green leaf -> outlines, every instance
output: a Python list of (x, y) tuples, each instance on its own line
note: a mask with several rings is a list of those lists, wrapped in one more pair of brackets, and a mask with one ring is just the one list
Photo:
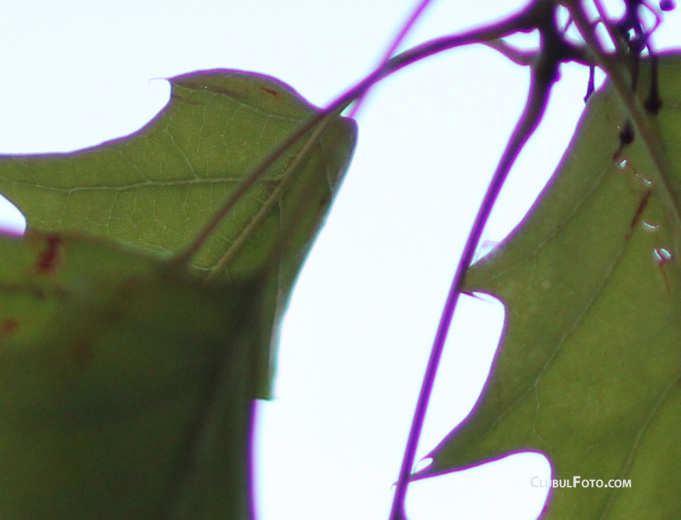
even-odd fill
[[(0, 191), (23, 210), (30, 229), (45, 231), (76, 230), (95, 236), (105, 236), (164, 256), (184, 248), (236, 187), (268, 153), (286, 140), (306, 120), (318, 112), (288, 86), (273, 78), (239, 71), (215, 70), (192, 73), (170, 79), (172, 88), (171, 101), (156, 118), (135, 134), (91, 148), (64, 154), (1, 156), (0, 161)], [(291, 146), (241, 200), (193, 260), (197, 270), (219, 269), (220, 278), (239, 280), (268, 276), (267, 296), (262, 303), (263, 323), (255, 362), (260, 368), (258, 396), (269, 395), (272, 350), (277, 326), (297, 274), (350, 160), (357, 129), (351, 120), (336, 118), (318, 138), (311, 133)], [(277, 256), (276, 268), (271, 268), (273, 256)]]
[(127, 250), (107, 241), (62, 234), (31, 234), (23, 239), (0, 237), (0, 398), (0, 498), (0, 517), (17, 519), (44, 518), (88, 520), (171, 518), (175, 519), (250, 518), (248, 453), (251, 419), (250, 385), (248, 368), (251, 328), (259, 326), (255, 303), (260, 289), (257, 282), (207, 284), (146, 255)]
[[(681, 147), (680, 103), (681, 55), (670, 55), (660, 58), (661, 113), (648, 117), (658, 135), (670, 170), (657, 170), (640, 136), (620, 150), (620, 133), (628, 116), (611, 86), (593, 96), (560, 168), (526, 220), (499, 249), (470, 269), (465, 290), (492, 293), (506, 304), (507, 320), (502, 345), (497, 354), (490, 378), (473, 413), (432, 452), (433, 464), (415, 477), (422, 478), (496, 459), (520, 450), (544, 451), (553, 464), (553, 479), (574, 482), (573, 477), (600, 479), (606, 487), (610, 479), (631, 479), (631, 488), (554, 488), (546, 514), (549, 519), (608, 519), (677, 518), (681, 516), (681, 444), (677, 441), (681, 425), (681, 272), (679, 261), (681, 253)], [(646, 99), (650, 83), (650, 63), (643, 63), (639, 80), (639, 97)]]

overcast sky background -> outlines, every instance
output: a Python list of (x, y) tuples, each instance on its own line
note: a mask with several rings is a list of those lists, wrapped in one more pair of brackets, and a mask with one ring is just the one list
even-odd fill
[[(359, 116), (359, 142), (349, 173), (327, 222), (299, 280), (282, 331), (275, 401), (259, 405), (257, 444), (257, 503), (263, 520), (371, 520), (386, 518), (420, 383), (441, 308), (469, 226), (500, 153), (524, 104), (529, 73), (489, 49), (478, 46), (451, 51), (411, 67), (375, 87)], [(286, 0), (195, 0), (191, 2), (140, 0), (35, 2), (4, 2), (0, 23), (0, 153), (32, 153), (74, 150), (133, 132), (150, 120), (168, 102), (169, 86), (162, 78), (205, 68), (234, 68), (270, 74), (288, 83), (313, 103), (322, 106), (372, 69), (414, 5), (414, 0)], [(413, 486), (407, 501), (412, 520), (459, 519), (536, 519), (548, 491), (529, 486), (531, 476), (550, 477), (550, 464), (539, 454), (525, 454)], [(502, 305), (464, 297), (455, 321), (422, 443), (423, 455), (471, 411), (486, 377), (503, 323)], [(559, 160), (581, 112), (589, 73), (579, 67), (565, 67), (542, 129), (520, 158), (483, 240), (499, 242), (523, 216)], [(407, 41), (408, 45), (494, 20), (523, 5), (514, 0), (477, 2), (435, 0)], [(669, 47), (679, 33), (679, 17), (673, 12), (657, 35), (658, 47)], [(4, 227), (17, 220), (9, 210), (1, 213)]]

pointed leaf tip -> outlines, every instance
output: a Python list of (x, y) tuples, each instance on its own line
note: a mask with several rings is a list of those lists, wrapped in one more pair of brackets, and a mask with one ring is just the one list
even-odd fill
[[(26, 215), (29, 229), (48, 231), (76, 230), (94, 236), (107, 237), (165, 257), (183, 249), (264, 157), (288, 139), (316, 110), (285, 83), (260, 74), (218, 69), (191, 73), (171, 78), (172, 94), (169, 104), (148, 125), (132, 135), (77, 152), (62, 154), (0, 156), (0, 191), (18, 205)], [(219, 267), (218, 279), (243, 280), (266, 277), (270, 287), (262, 303), (263, 327), (260, 333), (261, 350), (254, 353), (261, 366), (259, 397), (269, 396), (275, 333), (298, 272), (347, 169), (356, 139), (355, 122), (338, 117), (316, 138), (311, 133), (291, 146), (245, 195), (193, 259), (196, 270), (205, 273)], [(278, 257), (277, 269), (272, 270), (272, 257)]]

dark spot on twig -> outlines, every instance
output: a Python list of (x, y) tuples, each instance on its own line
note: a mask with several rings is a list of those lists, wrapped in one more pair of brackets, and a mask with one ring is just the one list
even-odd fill
[(625, 146), (630, 144), (634, 141), (635, 135), (631, 122), (628, 119), (619, 134), (619, 138), (622, 146)]
[(630, 121), (626, 120), (625, 124), (619, 133), (619, 139), (620, 143), (618, 148), (611, 158), (615, 161), (617, 161), (625, 147), (629, 145), (634, 141), (635, 135), (633, 127)]

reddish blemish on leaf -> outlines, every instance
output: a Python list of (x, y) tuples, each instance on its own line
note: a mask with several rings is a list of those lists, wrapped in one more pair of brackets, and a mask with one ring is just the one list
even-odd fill
[(641, 217), (648, 205), (652, 191), (648, 189), (644, 194), (634, 215), (630, 224), (630, 230), (627, 235), (627, 239), (629, 239), (634, 228), (637, 226), (641, 219)]
[(39, 273), (48, 274), (54, 274), (59, 263), (60, 255), (60, 246), (62, 239), (57, 235), (46, 235), (45, 248), (40, 254), (36, 266)]
[(279, 96), (279, 92), (276, 91), (267, 87), (261, 86), (260, 89), (261, 90), (264, 92), (273, 96)]
[(672, 260), (673, 256), (669, 249), (661, 247), (653, 249), (653, 256), (660, 269), (665, 283), (666, 289), (668, 294), (671, 294), (671, 289), (668, 277), (665, 269), (665, 265)]
[(0, 339), (8, 336), (15, 332), (19, 326), (19, 321), (15, 318), (8, 318), (0, 322)]

